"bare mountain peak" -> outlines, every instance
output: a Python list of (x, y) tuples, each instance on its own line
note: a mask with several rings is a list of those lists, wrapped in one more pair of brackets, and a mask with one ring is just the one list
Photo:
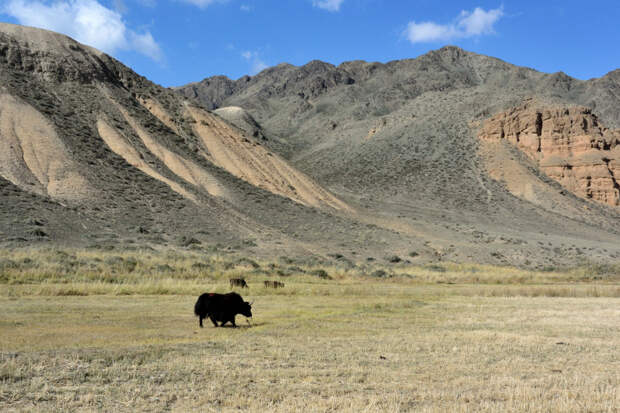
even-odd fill
[(612, 80), (620, 84), (620, 69), (616, 69), (616, 70), (611, 71), (606, 74), (602, 77), (599, 79), (603, 79)]
[(5, 40), (10, 39), (33, 52), (41, 52), (65, 55), (73, 55), (75, 51), (84, 50), (100, 56), (102, 52), (94, 48), (79, 43), (66, 35), (43, 29), (6, 23), (0, 23), (0, 34)]
[(453, 58), (462, 58), (467, 56), (476, 55), (475, 53), (467, 51), (459, 47), (452, 45), (446, 45), (434, 51), (434, 53), (441, 54), (439, 55), (449, 56)]
[(333, 64), (319, 60), (315, 59), (302, 66), (301, 67), (302, 70), (311, 71), (323, 71), (321, 72), (336, 70), (336, 68)]
[(82, 44), (65, 35), (42, 29), (22, 26), (6, 23), (0, 23), (0, 63), (9, 69), (24, 73), (31, 73), (41, 80), (55, 82), (73, 81), (86, 82), (92, 82), (93, 80), (118, 81), (117, 77), (122, 77), (117, 71), (124, 66), (99, 50)]

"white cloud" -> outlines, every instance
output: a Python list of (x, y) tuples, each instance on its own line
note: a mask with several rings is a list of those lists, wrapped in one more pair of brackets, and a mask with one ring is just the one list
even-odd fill
[(457, 36), (457, 32), (455, 27), (447, 25), (441, 25), (431, 22), (426, 22), (420, 23), (410, 22), (406, 32), (408, 39), (413, 43), (438, 41), (439, 40), (448, 40)]
[(340, 7), (344, 0), (313, 0), (313, 6), (332, 12), (340, 11)]
[(269, 67), (260, 57), (258, 51), (242, 51), (241, 56), (251, 64), (251, 70), (250, 74), (252, 75), (256, 74)]
[(53, 2), (33, 0), (10, 0), (0, 10), (4, 13), (17, 19), (20, 24), (47, 29), (65, 34), (80, 42), (94, 47), (112, 55), (119, 50), (131, 50), (136, 51), (158, 61), (162, 59), (162, 51), (150, 32), (139, 33), (127, 28), (119, 12), (106, 8), (95, 0), (60, 0)]
[(494, 9), (486, 11), (478, 7), (472, 12), (462, 11), (454, 22), (445, 25), (429, 22), (416, 23), (415, 21), (410, 22), (404, 34), (411, 43), (417, 43), (441, 41), (449, 41), (455, 39), (471, 37), (494, 33), (494, 25), (504, 14), (502, 8)]
[(240, 10), (246, 12), (251, 12), (253, 9), (253, 7), (249, 5), (244, 4), (240, 6)]
[(163, 55), (161, 49), (152, 36), (150, 32), (147, 32), (143, 34), (138, 34), (129, 30), (128, 36), (129, 34), (130, 43), (135, 50), (145, 55), (150, 57), (154, 60), (161, 61)]
[(504, 15), (502, 8), (494, 9), (486, 11), (478, 7), (471, 12), (462, 11), (458, 22), (459, 29), (463, 30), (467, 36), (475, 36), (483, 34), (490, 34), (494, 33), (493, 25)]

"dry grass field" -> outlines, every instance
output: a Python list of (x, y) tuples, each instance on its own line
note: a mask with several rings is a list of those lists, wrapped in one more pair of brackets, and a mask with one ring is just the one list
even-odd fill
[[(403, 265), (388, 268), (347, 266), (325, 263), (260, 262), (224, 256), (210, 256), (196, 252), (114, 252), (33, 250), (29, 251), (2, 251), (0, 266), (0, 411), (240, 411), (315, 412), (486, 411), (571, 411), (614, 412), (620, 410), (620, 284), (617, 268), (586, 267), (562, 271), (534, 272), (517, 269), (449, 264), (421, 267)], [(253, 304), (254, 320), (237, 317), (238, 328), (199, 328), (192, 311), (197, 296), (204, 291), (229, 291), (228, 277), (244, 276), (251, 287), (240, 293)], [(283, 289), (269, 290), (262, 285), (265, 279), (277, 279), (287, 284)]]

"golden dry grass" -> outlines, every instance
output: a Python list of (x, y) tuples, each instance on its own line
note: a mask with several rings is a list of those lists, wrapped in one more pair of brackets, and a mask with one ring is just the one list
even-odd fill
[(202, 287), (225, 283), (230, 278), (246, 278), (250, 284), (262, 285), (263, 281), (276, 278), (293, 284), (308, 283), (327, 286), (333, 284), (316, 275), (322, 269), (331, 280), (337, 281), (339, 285), (352, 285), (379, 279), (384, 283), (409, 284), (471, 284), (477, 286), (547, 286), (556, 290), (558, 285), (581, 286), (595, 286), (592, 293), (618, 297), (616, 286), (620, 283), (620, 265), (599, 265), (587, 263), (579, 267), (567, 269), (549, 269), (544, 271), (473, 264), (440, 263), (421, 266), (409, 264), (391, 265), (338, 263), (338, 261), (324, 262), (315, 259), (300, 262), (284, 257), (274, 261), (254, 260), (232, 254), (208, 253), (204, 251), (172, 250), (159, 251), (147, 250), (124, 251), (68, 250), (35, 248), (14, 250), (0, 250), (0, 285), (7, 286), (0, 291), (0, 295), (34, 295), (147, 294), (179, 294), (198, 293)]
[[(263, 289), (257, 281), (270, 275), (253, 273), (254, 267), (224, 269), (227, 259), (220, 257), (213, 261), (223, 272), (202, 279), (182, 272), (138, 282), (139, 266), (128, 283), (109, 283), (90, 279), (78, 270), (67, 283), (40, 279), (36, 282), (4, 284), (0, 300), (0, 411), (272, 411), (276, 412), (379, 411), (617, 411), (620, 404), (620, 299), (616, 282), (558, 284), (533, 277), (539, 284), (437, 284), (400, 276), (377, 280), (345, 270), (325, 267), (336, 280), (321, 280), (304, 273), (282, 278), (287, 286), (280, 290)], [(198, 328), (192, 310), (197, 294), (208, 290), (227, 291), (228, 270), (250, 278), (250, 289), (242, 292), (245, 299), (255, 300), (252, 326), (239, 315), (237, 328)], [(195, 259), (170, 253), (169, 264), (181, 267)], [(163, 258), (164, 253), (141, 259), (141, 266)], [(62, 288), (74, 290), (75, 295), (58, 293)], [(151, 290), (158, 283), (167, 287), (161, 291)], [(87, 252), (70, 252), (82, 259)], [(457, 273), (456, 267), (440, 274)]]

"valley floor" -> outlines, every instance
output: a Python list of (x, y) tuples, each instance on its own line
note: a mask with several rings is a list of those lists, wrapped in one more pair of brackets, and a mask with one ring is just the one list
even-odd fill
[[(214, 328), (209, 322), (201, 330), (192, 311), (197, 294), (125, 295), (112, 292), (79, 296), (47, 294), (37, 284), (8, 287), (0, 297), (0, 411), (271, 411), (278, 412), (378, 411), (617, 411), (620, 404), (620, 284), (616, 281), (605, 283), (542, 283), (522, 285), (436, 284), (388, 280), (313, 280), (291, 278), (284, 289), (270, 290), (255, 282), (240, 294), (253, 303), (254, 319), (249, 323), (238, 315), (238, 328)], [(205, 291), (229, 289), (223, 279), (204, 286)]]

